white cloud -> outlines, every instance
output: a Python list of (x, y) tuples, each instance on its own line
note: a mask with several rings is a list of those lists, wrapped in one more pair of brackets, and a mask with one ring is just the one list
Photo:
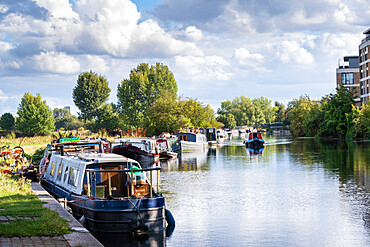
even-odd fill
[(52, 17), (59, 18), (78, 18), (78, 14), (76, 13), (72, 10), (72, 6), (69, 2), (68, 0), (35, 0), (39, 6), (44, 8), (48, 10)]
[(0, 41), (0, 53), (7, 52), (15, 47), (12, 43)]
[(186, 28), (184, 32), (185, 35), (188, 39), (189, 40), (196, 42), (200, 40), (204, 37), (201, 30), (198, 29), (194, 26), (190, 26)]
[(240, 64), (245, 64), (249, 62), (251, 60), (255, 60), (260, 61), (263, 59), (263, 55), (259, 54), (251, 54), (247, 49), (243, 48), (236, 48), (235, 51), (234, 55), (237, 60), (238, 60)]
[(0, 14), (5, 14), (9, 9), (6, 5), (0, 4)]
[(211, 80), (212, 82), (217, 81), (225, 81), (230, 80), (231, 74), (228, 69), (230, 63), (222, 57), (218, 56), (207, 56), (203, 57), (189, 56), (175, 56), (175, 63), (177, 68), (181, 69), (183, 76), (190, 79), (194, 81), (198, 81), (199, 82), (207, 80)]
[(313, 54), (312, 54), (304, 48), (298, 43), (294, 41), (282, 40), (284, 41), (280, 42), (277, 46), (277, 50), (276, 55), (279, 57), (280, 61), (286, 64), (291, 64), (305, 66), (310, 66), (314, 64), (314, 59)]
[(1, 90), (0, 91), (0, 101), (4, 101), (3, 102), (7, 100), (8, 100), (8, 96)]
[(35, 55), (33, 59), (35, 63), (34, 64), (34, 68), (41, 71), (45, 72), (60, 73), (67, 74), (76, 73), (80, 71), (80, 65), (78, 61), (73, 57), (67, 55), (63, 53), (47, 52), (43, 52), (39, 55)]
[(107, 64), (106, 60), (99, 56), (90, 55), (86, 55), (85, 63), (82, 67), (82, 70), (87, 71), (92, 70), (100, 74), (100, 73), (104, 73), (108, 72), (110, 68), (109, 67)]

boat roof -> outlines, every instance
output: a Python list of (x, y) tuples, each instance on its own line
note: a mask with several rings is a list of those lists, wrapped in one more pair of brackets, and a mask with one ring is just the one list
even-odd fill
[(138, 163), (137, 161), (117, 154), (111, 153), (92, 153), (90, 154), (79, 154), (77, 157), (86, 161), (91, 161), (97, 163), (104, 163), (121, 162), (125, 162)]

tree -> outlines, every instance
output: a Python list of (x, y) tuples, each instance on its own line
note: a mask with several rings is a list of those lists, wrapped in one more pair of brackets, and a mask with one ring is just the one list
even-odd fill
[(192, 127), (204, 128), (214, 126), (218, 126), (219, 124), (216, 120), (212, 108), (208, 105), (205, 106), (196, 100), (188, 98), (184, 99), (178, 98), (177, 100), (173, 98), (164, 96), (157, 99), (152, 106), (147, 109), (147, 122), (146, 120), (147, 132), (150, 135), (157, 135), (163, 132), (177, 132), (179, 129), (187, 126)]
[(154, 135), (158, 135), (163, 132), (167, 132), (174, 133), (178, 132), (179, 129), (187, 125), (191, 120), (185, 116), (180, 106), (179, 102), (175, 99), (171, 98), (167, 99), (166, 97), (161, 97), (156, 100), (152, 106), (147, 109), (147, 133), (149, 136)]
[(104, 77), (90, 71), (91, 72), (86, 72), (79, 75), (78, 78), (76, 87), (73, 90), (73, 100), (75, 104), (79, 109), (82, 112), (79, 114), (81, 118), (86, 120), (97, 116), (97, 111), (108, 99), (111, 91), (108, 85), (107, 81)]
[(232, 129), (234, 129), (236, 126), (236, 122), (234, 117), (235, 116), (229, 113), (225, 113), (227, 114), (220, 115), (217, 119), (219, 122), (223, 123), (225, 127)]
[(275, 121), (278, 122), (283, 122), (285, 119), (285, 108), (284, 104), (281, 103), (277, 101), (275, 101)]
[(0, 121), (0, 125), (1, 129), (9, 131), (10, 130), (14, 128), (15, 122), (13, 115), (10, 113), (5, 113), (1, 116)]
[(49, 108), (46, 103), (46, 101), (42, 101), (40, 94), (33, 96), (29, 93), (25, 93), (22, 99), (17, 111), (18, 117), (16, 121), (16, 128), (20, 131), (27, 135), (48, 135), (55, 127), (54, 125), (55, 121), (53, 116), (53, 112)]
[(354, 116), (352, 110), (352, 106), (355, 105), (355, 90), (349, 90), (342, 85), (336, 89), (336, 94), (331, 94), (324, 98), (325, 104), (323, 105), (323, 109), (324, 115), (323, 120), (320, 125), (321, 129), (320, 135), (323, 136), (337, 137), (344, 141), (345, 136), (347, 138), (352, 138), (353, 136)]
[(291, 133), (295, 136), (305, 136), (304, 125), (305, 116), (309, 113), (310, 109), (311, 111), (312, 103), (308, 96), (306, 95), (307, 96), (302, 96), (301, 95), (299, 99), (294, 99), (294, 100), (288, 103), (288, 119), (290, 123), (290, 129)]
[(105, 104), (100, 108), (98, 109), (97, 114), (97, 118), (94, 122), (92, 126), (93, 130), (96, 131), (101, 130), (99, 129), (104, 129), (109, 132), (119, 129), (120, 124), (120, 120), (118, 115), (114, 110), (112, 104)]
[(84, 123), (80, 121), (77, 117), (77, 116), (71, 114), (67, 109), (61, 108), (54, 108), (53, 113), (55, 120), (55, 126), (56, 130), (63, 128), (66, 130), (74, 130), (84, 126)]
[(153, 105), (154, 101), (164, 95), (169, 99), (176, 99), (177, 95), (177, 84), (171, 71), (165, 65), (158, 63), (154, 66), (150, 66), (147, 64), (139, 64), (136, 69), (131, 70), (130, 77), (129, 79), (124, 79), (118, 86), (117, 93), (118, 105), (125, 121), (131, 126), (138, 127), (143, 127), (146, 119), (146, 110)]

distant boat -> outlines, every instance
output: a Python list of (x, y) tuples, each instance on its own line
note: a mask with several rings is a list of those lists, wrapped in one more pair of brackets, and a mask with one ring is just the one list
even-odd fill
[(220, 129), (217, 129), (216, 131), (216, 135), (218, 139), (223, 138), (224, 138), (228, 135), (227, 134), (224, 130)]
[(178, 137), (176, 136), (169, 136), (167, 137), (157, 138), (156, 141), (158, 145), (160, 153), (160, 158), (176, 158), (178, 155), (177, 151), (180, 151), (180, 145), (178, 141)]
[(218, 140), (217, 136), (216, 129), (212, 127), (208, 127), (210, 128), (206, 128), (206, 136), (209, 146), (213, 148), (213, 147), (217, 147), (217, 138)]
[(264, 139), (263, 141), (261, 132), (252, 132), (248, 134), (248, 139), (244, 141), (244, 144), (247, 146), (245, 147), (256, 149), (262, 148), (264, 145)]
[(176, 133), (175, 136), (177, 136), (180, 144), (180, 150), (183, 151), (193, 151), (200, 150), (208, 148), (208, 144), (206, 136), (204, 134), (188, 132), (184, 132), (186, 133)]
[(149, 164), (157, 162), (159, 159), (159, 148), (155, 139), (143, 137), (131, 137), (129, 138), (121, 138), (115, 139), (114, 143), (112, 143), (112, 153), (118, 154), (135, 160), (142, 164)]
[[(41, 184), (49, 193), (65, 202), (72, 210), (73, 215), (78, 219), (83, 216), (87, 228), (92, 231), (111, 233), (127, 233), (134, 232), (138, 233), (163, 231), (166, 227), (166, 216), (168, 211), (165, 207), (165, 201), (163, 196), (155, 191), (152, 182), (159, 181), (154, 175), (160, 176), (157, 171), (161, 167), (143, 169), (137, 161), (113, 153), (96, 153), (94, 149), (80, 151), (78, 144), (70, 145), (66, 143), (53, 143), (45, 152), (49, 158), (46, 163), (46, 170), (41, 179)], [(145, 172), (150, 172), (149, 179)], [(157, 183), (157, 192), (159, 185)]]

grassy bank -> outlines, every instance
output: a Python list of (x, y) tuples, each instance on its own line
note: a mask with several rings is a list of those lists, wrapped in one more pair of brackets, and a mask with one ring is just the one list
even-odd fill
[(10, 175), (0, 173), (0, 216), (14, 217), (14, 220), (4, 223), (0, 223), (0, 236), (10, 237), (15, 236), (53, 236), (62, 235), (71, 232), (71, 229), (69, 228), (68, 221), (60, 217), (58, 213), (42, 206), (42, 202), (35, 196), (30, 186), (30, 183), (20, 178), (13, 177)]

